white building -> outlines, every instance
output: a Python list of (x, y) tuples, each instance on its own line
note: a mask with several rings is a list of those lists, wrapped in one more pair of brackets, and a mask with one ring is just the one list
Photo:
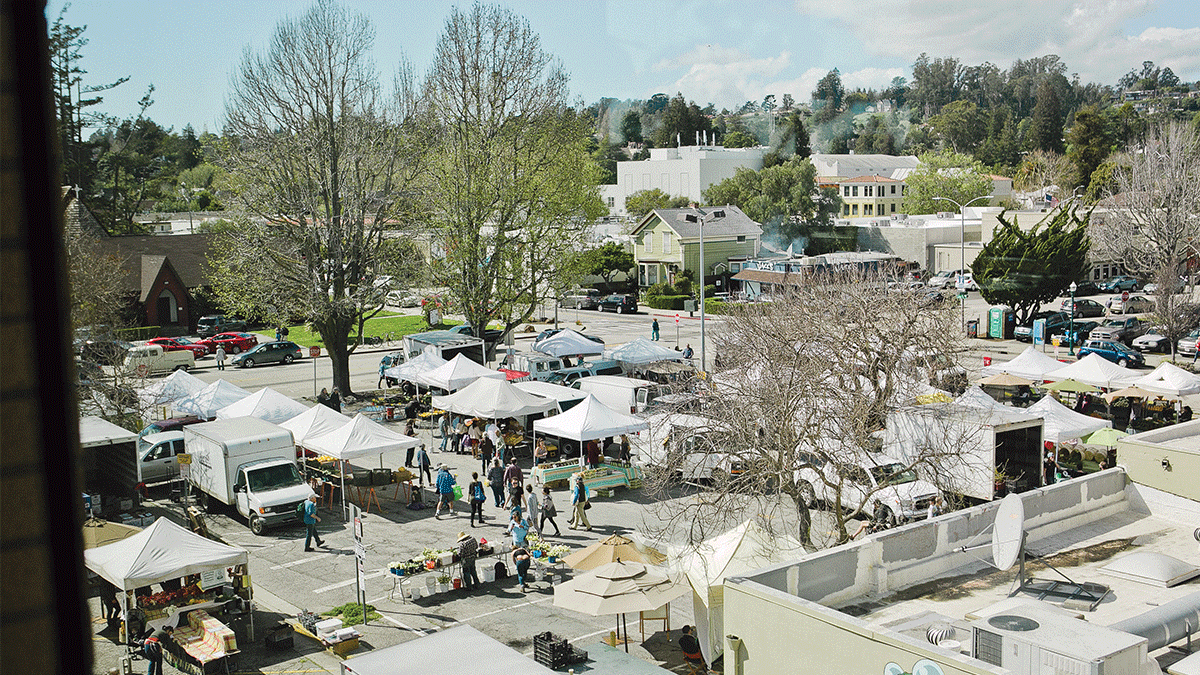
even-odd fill
[(672, 148), (654, 148), (650, 150), (651, 156), (649, 160), (617, 162), (617, 184), (601, 186), (602, 196), (610, 210), (610, 215), (619, 216), (627, 215), (624, 200), (633, 193), (645, 190), (658, 189), (671, 196), (684, 196), (698, 203), (703, 201), (702, 192), (709, 187), (733, 176), (738, 167), (758, 171), (763, 167), (763, 155), (769, 150), (763, 146), (731, 149), (720, 146), (685, 146)]
[(916, 156), (898, 156), (878, 154), (813, 154), (810, 158), (819, 177), (830, 178), (835, 177), (847, 179), (863, 176), (881, 176), (898, 180), (903, 180), (911, 170), (920, 167), (921, 163)]

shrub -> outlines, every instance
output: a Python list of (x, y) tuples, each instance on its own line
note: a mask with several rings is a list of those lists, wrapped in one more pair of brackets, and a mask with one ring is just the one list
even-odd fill
[(727, 314), (731, 304), (715, 298), (708, 298), (705, 302), (705, 310), (706, 314)]
[(673, 310), (682, 310), (684, 306), (684, 302), (690, 298), (690, 296), (682, 295), (647, 295), (644, 300), (644, 304), (654, 309)]

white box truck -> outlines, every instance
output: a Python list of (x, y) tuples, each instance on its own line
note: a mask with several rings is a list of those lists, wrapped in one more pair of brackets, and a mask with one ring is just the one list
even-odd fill
[(250, 417), (240, 417), (186, 426), (183, 431), (185, 448), (191, 456), (189, 481), (198, 494), (202, 507), (211, 508), (213, 500), (233, 506), (247, 520), (252, 533), (261, 534), (268, 527), (278, 524), (294, 522), (297, 518), (297, 507), (314, 493), (304, 481), (296, 465), (296, 448), (290, 431), (269, 422)]
[(593, 395), (602, 403), (619, 412), (633, 414), (642, 412), (651, 406), (656, 398), (667, 392), (663, 387), (647, 380), (611, 375), (596, 375), (578, 380), (572, 387)]
[(428, 348), (432, 347), (437, 355), (448, 361), (453, 359), (457, 354), (461, 354), (481, 365), (487, 365), (486, 347), (483, 339), (450, 331), (430, 331), (425, 333), (412, 334), (404, 337), (404, 347), (405, 361), (410, 360), (418, 356)]

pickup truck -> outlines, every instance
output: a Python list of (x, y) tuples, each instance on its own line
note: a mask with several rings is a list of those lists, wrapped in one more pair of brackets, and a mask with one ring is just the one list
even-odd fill
[(1136, 338), (1143, 334), (1148, 326), (1135, 317), (1111, 318), (1092, 330), (1088, 337), (1092, 340), (1122, 342), (1128, 345)]
[(207, 315), (200, 318), (197, 322), (197, 334), (201, 337), (209, 337), (226, 332), (244, 332), (247, 327), (246, 321), (223, 315)]
[[(858, 513), (860, 517), (874, 517), (879, 520), (900, 523), (926, 518), (930, 504), (941, 494), (936, 486), (918, 477), (915, 471), (899, 460), (880, 456), (870, 465), (851, 463), (836, 464), (822, 461), (820, 457), (806, 454), (807, 466), (797, 471), (797, 480), (807, 494), (810, 507), (819, 502), (832, 509), (839, 496), (842, 512)], [(829, 486), (841, 486), (839, 491)]]

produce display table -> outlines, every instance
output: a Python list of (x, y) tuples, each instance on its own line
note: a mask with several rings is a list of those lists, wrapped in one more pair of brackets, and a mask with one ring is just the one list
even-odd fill
[[(424, 586), (429, 575), (446, 575), (452, 578), (462, 578), (462, 565), (457, 559), (452, 563), (428, 569), (422, 569), (414, 573), (397, 574), (392, 572), (393, 587), (389, 593), (389, 599), (393, 601), (398, 593), (403, 603), (409, 601), (403, 592), (402, 585), (407, 581), (418, 582)], [(484, 577), (483, 570), (487, 568), (494, 568), (495, 562), (505, 562), (511, 576), (515, 576), (515, 568), (511, 559), (512, 545), (506, 542), (492, 547), (488, 553), (480, 553), (476, 559), (476, 569), (482, 581)], [(532, 567), (537, 568), (547, 567), (553, 569), (561, 569), (564, 564), (560, 557), (551, 563), (546, 557), (534, 557)]]
[(531, 470), (531, 480), (538, 484), (552, 483), (558, 481), (564, 481), (570, 479), (571, 475), (581, 470), (580, 462), (576, 459), (572, 459), (553, 463), (538, 465)]
[(359, 648), (359, 636), (336, 642), (329, 642), (320, 638), (306, 629), (297, 621), (289, 620), (295, 632), (308, 637), (320, 643), (325, 650), (339, 658), (345, 659), (349, 653), (353, 652)]
[(223, 672), (227, 673), (236, 670), (236, 665), (231, 665), (231, 661), (239, 652), (234, 631), (203, 610), (191, 610), (188, 615), (188, 625), (176, 629), (164, 652), (164, 658), (179, 670), (197, 675)]

